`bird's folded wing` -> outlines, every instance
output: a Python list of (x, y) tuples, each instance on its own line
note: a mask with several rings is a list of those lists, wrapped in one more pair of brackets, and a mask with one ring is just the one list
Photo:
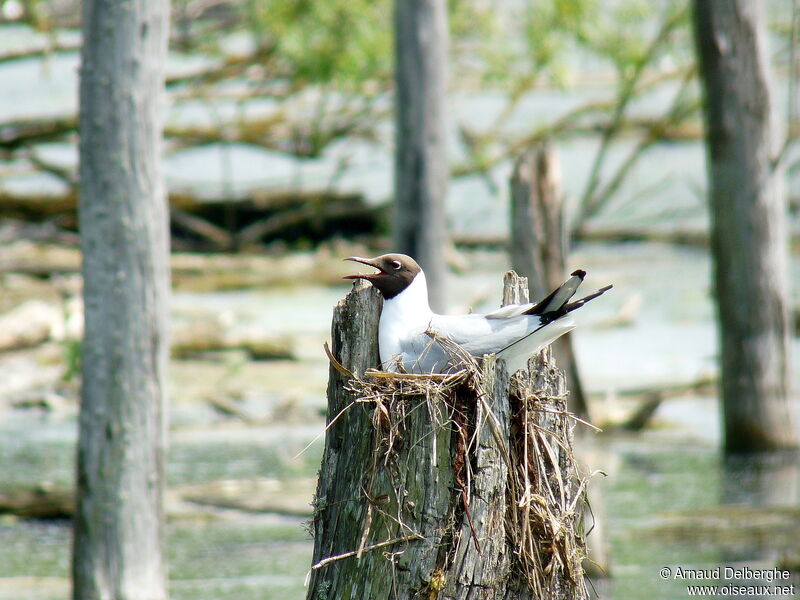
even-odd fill
[(541, 325), (538, 316), (516, 316), (501, 318), (496, 317), (488, 318), (484, 315), (435, 315), (430, 324), (431, 329), (460, 345), (471, 354), (479, 356), (496, 352), (532, 332)]
[(519, 316), (534, 307), (534, 303), (528, 303), (526, 304), (510, 304), (484, 315), (488, 319), (505, 319)]

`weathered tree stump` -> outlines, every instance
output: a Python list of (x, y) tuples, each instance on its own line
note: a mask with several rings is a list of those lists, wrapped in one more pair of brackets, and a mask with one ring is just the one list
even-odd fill
[[(515, 164), (511, 179), (511, 237), (510, 254), (513, 268), (528, 279), (539, 298), (564, 282), (569, 242), (563, 212), (563, 197), (560, 181), (560, 169), (556, 153), (548, 144), (540, 144), (521, 155)], [(584, 419), (590, 419), (590, 410), (582, 386), (571, 337), (569, 333), (554, 341), (552, 349), (559, 365), (565, 370), (570, 394), (570, 409)]]
[[(315, 545), (307, 599), (482, 599), (585, 598), (586, 591), (581, 564), (585, 549), (580, 532), (580, 506), (586, 483), (578, 474), (571, 453), (571, 419), (566, 410), (564, 375), (549, 363), (546, 351), (530, 360), (529, 368), (509, 378), (503, 362), (487, 356), (482, 361), (466, 358), (464, 369), (454, 374), (434, 376), (391, 374), (370, 369), (378, 364), (377, 330), (381, 301), (378, 293), (361, 281), (334, 311), (332, 330), (333, 350), (328, 394), (329, 420), (316, 498), (313, 525)], [(505, 302), (521, 300), (520, 278), (507, 276)]]

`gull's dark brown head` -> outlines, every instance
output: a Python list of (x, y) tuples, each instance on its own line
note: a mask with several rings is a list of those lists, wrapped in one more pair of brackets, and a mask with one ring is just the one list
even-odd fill
[(386, 254), (373, 258), (351, 257), (344, 259), (367, 265), (377, 269), (375, 273), (352, 275), (346, 276), (345, 279), (363, 279), (368, 281), (381, 292), (386, 300), (394, 298), (409, 286), (421, 269), (414, 259), (404, 254)]

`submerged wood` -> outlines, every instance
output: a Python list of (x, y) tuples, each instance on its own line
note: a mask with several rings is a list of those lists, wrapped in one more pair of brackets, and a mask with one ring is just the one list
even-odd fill
[[(578, 502), (585, 489), (571, 455), (571, 420), (566, 410), (564, 375), (550, 363), (546, 352), (531, 359), (529, 369), (509, 378), (504, 363), (489, 356), (480, 362), (465, 357), (465, 369), (456, 374), (426, 378), (395, 376), (369, 370), (378, 365), (377, 329), (381, 299), (367, 283), (359, 282), (334, 311), (332, 330), (333, 358), (328, 388), (329, 416), (322, 464), (314, 505), (314, 552), (307, 599), (420, 598), (486, 599), (585, 598), (586, 592), (582, 569), (583, 548)], [(507, 300), (520, 291), (516, 276), (507, 285), (514, 287)]]

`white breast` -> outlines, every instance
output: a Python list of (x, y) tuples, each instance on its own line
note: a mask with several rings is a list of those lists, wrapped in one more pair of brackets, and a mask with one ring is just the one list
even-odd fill
[(407, 341), (423, 334), (427, 328), (433, 315), (428, 304), (426, 279), (423, 272), (419, 272), (407, 289), (393, 298), (385, 301), (382, 312), (379, 325), (379, 347), (381, 363), (386, 370), (396, 370), (391, 365), (398, 357), (402, 359), (403, 346)]

